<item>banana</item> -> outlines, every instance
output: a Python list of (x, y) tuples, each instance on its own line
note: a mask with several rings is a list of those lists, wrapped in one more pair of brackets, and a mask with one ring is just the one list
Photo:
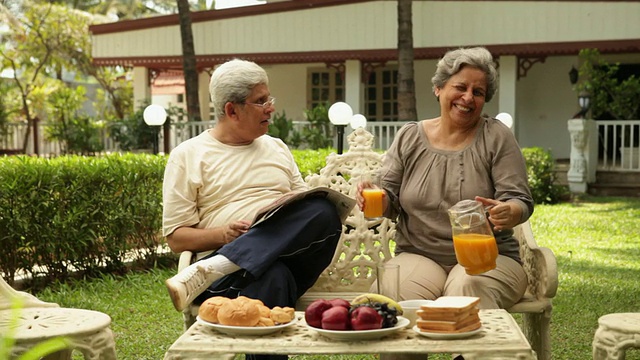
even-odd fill
[(372, 293), (364, 293), (356, 297), (351, 301), (351, 305), (358, 305), (372, 303), (386, 303), (389, 308), (395, 308), (398, 315), (402, 315), (403, 311), (402, 307), (394, 300), (386, 296), (380, 294)]

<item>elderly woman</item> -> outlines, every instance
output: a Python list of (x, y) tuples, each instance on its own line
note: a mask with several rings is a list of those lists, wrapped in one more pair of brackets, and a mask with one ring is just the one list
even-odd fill
[[(479, 308), (508, 308), (517, 302), (525, 292), (527, 280), (519, 255), (519, 244), (513, 236), (512, 228), (528, 219), (533, 211), (533, 201), (528, 185), (524, 157), (510, 129), (499, 121), (482, 114), (484, 104), (492, 99), (497, 89), (497, 74), (491, 54), (486, 49), (477, 47), (450, 51), (438, 62), (436, 72), (432, 79), (434, 93), (440, 105), (440, 116), (407, 124), (399, 131), (386, 155), (380, 174), (384, 197), (385, 217), (397, 219), (396, 254), (389, 262), (400, 264), (401, 299), (435, 299), (441, 296), (476, 296), (480, 298)], [(452, 233), (447, 211), (452, 206), (463, 199), (476, 199), (489, 208), (489, 220), (492, 224), (499, 251), (496, 269), (477, 275), (468, 275), (463, 267), (457, 263), (452, 240)], [(370, 182), (359, 183), (357, 200), (361, 209), (366, 205), (361, 194), (363, 188), (374, 187)]]

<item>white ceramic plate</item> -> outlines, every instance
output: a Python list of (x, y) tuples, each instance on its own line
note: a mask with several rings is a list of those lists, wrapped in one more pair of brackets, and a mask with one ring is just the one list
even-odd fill
[(297, 316), (291, 322), (274, 326), (258, 327), (251, 327), (233, 326), (217, 324), (209, 322), (202, 320), (199, 316), (195, 319), (202, 324), (211, 327), (220, 332), (229, 335), (265, 335), (273, 333), (289, 327), (297, 323)]
[(420, 330), (417, 325), (413, 327), (414, 331), (420, 335), (434, 339), (459, 339), (466, 338), (479, 333), (483, 331), (483, 327), (478, 328), (478, 329), (467, 332), (457, 333), (443, 333), (425, 332)]
[(307, 324), (307, 327), (329, 338), (337, 340), (344, 340), (348, 341), (353, 340), (368, 340), (377, 339), (395, 332), (406, 327), (410, 322), (408, 319), (401, 316), (397, 316), (398, 322), (394, 327), (381, 329), (369, 330), (363, 330), (359, 331), (355, 330), (344, 330), (346, 331), (329, 330), (312, 327)]

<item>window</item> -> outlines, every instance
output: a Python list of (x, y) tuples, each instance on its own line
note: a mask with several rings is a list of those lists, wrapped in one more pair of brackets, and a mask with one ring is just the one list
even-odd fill
[(325, 105), (340, 101), (344, 101), (345, 95), (345, 88), (342, 74), (333, 68), (317, 68), (308, 70), (307, 92), (307, 104), (309, 109), (311, 109), (318, 105)]
[(374, 68), (370, 74), (365, 85), (365, 115), (369, 121), (393, 121), (397, 120), (397, 86), (398, 76), (397, 65)]

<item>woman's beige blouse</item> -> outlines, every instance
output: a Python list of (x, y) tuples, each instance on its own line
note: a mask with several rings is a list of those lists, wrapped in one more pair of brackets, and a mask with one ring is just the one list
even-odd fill
[[(528, 185), (525, 161), (520, 148), (511, 130), (499, 121), (485, 116), (472, 143), (461, 151), (444, 151), (431, 147), (421, 122), (408, 123), (400, 129), (386, 154), (381, 171), (382, 182), (391, 202), (384, 216), (397, 219), (396, 253), (409, 252), (424, 255), (443, 265), (452, 265), (456, 263), (449, 220), (447, 210), (459, 201), (480, 196), (505, 201), (514, 201), (523, 208), (520, 223), (525, 221), (532, 215), (534, 204)], [(519, 246), (510, 229), (496, 234), (500, 254), (519, 260)]]

